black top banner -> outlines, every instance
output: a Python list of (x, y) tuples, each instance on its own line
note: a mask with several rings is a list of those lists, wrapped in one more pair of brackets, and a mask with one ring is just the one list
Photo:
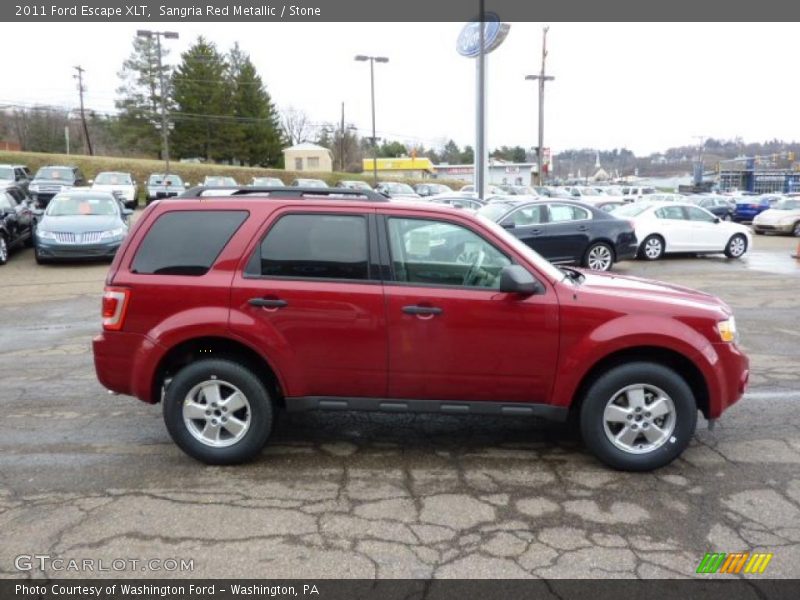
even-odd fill
[[(248, 22), (304, 22), (412, 22), (416, 21), (461, 22), (475, 19), (479, 11), (479, 0), (298, 0), (294, 2), (281, 2), (237, 0), (132, 0), (125, 2), (114, 0), (3, 0), (0, 4), (0, 20), (8, 22)], [(610, 21), (741, 22), (800, 21), (800, 3), (783, 0), (761, 0), (755, 3), (733, 2), (722, 0), (603, 0), (555, 0), (547, 2), (528, 0), (484, 0), (484, 11), (497, 14), (505, 22)]]

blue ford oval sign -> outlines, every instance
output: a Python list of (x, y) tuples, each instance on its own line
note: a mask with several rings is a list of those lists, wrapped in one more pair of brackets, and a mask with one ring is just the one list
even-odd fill
[[(493, 13), (486, 13), (484, 18), (487, 19), (483, 22), (484, 32), (484, 53), (489, 53), (499, 46), (507, 36), (510, 26), (499, 21), (499, 17)], [(467, 57), (477, 57), (480, 53), (480, 21), (473, 21), (464, 26), (459, 35), (457, 42), (457, 50), (460, 55)]]

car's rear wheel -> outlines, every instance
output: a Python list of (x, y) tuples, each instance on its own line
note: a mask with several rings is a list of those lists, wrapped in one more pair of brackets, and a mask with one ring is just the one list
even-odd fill
[(725, 255), (729, 258), (739, 258), (747, 251), (747, 238), (741, 234), (736, 234), (731, 237), (724, 251)]
[(0, 234), (0, 265), (5, 265), (8, 260), (9, 249), (7, 240), (4, 234)]
[(684, 379), (673, 370), (657, 363), (635, 362), (613, 368), (595, 380), (584, 395), (580, 413), (581, 432), (585, 444), (596, 457), (613, 468), (630, 471), (648, 471), (667, 465), (680, 455), (687, 446), (695, 430), (697, 417), (697, 407), (692, 391)]
[(260, 453), (271, 432), (274, 415), (272, 399), (260, 379), (250, 370), (235, 362), (221, 359), (209, 359), (195, 362), (183, 368), (175, 375), (167, 388), (163, 403), (164, 421), (173, 440), (187, 454), (206, 464), (224, 465), (241, 463), (252, 459)]
[(640, 250), (640, 256), (645, 259), (653, 261), (662, 258), (665, 250), (665, 243), (663, 238), (658, 235), (650, 235), (642, 242)]
[(598, 271), (609, 271), (612, 267), (614, 263), (614, 254), (613, 249), (607, 244), (602, 242), (598, 242), (591, 245), (587, 250), (583, 262), (584, 266), (590, 269)]

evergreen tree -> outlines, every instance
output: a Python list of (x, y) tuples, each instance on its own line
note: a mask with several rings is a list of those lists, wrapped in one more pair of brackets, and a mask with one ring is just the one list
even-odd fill
[(230, 161), (234, 156), (234, 147), (237, 135), (237, 123), (233, 109), (233, 97), (228, 68), (224, 57), (213, 43), (207, 41), (201, 36), (194, 45), (181, 56), (182, 61), (173, 74), (172, 82), (175, 111), (173, 119), (175, 124), (171, 137), (171, 147), (176, 157), (200, 157), (214, 161)]
[(119, 112), (113, 130), (117, 145), (133, 154), (156, 156), (160, 154), (161, 146), (160, 132), (156, 129), (156, 123), (160, 123), (161, 95), (161, 85), (160, 78), (163, 74), (167, 94), (169, 98), (169, 67), (164, 64), (164, 60), (170, 51), (162, 46), (162, 68), (159, 72), (156, 39), (136, 36), (133, 41), (133, 51), (123, 64), (117, 76), (123, 81), (117, 91), (119, 98), (114, 102)]
[(237, 42), (229, 55), (230, 72), (229, 74), (232, 87), (232, 100), (233, 114), (237, 119), (233, 145), (233, 154), (238, 160), (250, 165), (277, 166), (282, 158), (283, 141), (279, 115), (258, 73), (249, 56), (241, 51)]
[(457, 144), (452, 139), (447, 142), (441, 153), (441, 158), (443, 162), (450, 164), (459, 164), (461, 160), (461, 152)]

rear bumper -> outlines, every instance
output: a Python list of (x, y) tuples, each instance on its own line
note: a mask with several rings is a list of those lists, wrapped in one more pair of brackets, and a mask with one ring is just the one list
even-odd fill
[(773, 225), (759, 224), (753, 223), (752, 226), (755, 231), (760, 232), (790, 233), (793, 231), (793, 224), (781, 225)]
[(616, 254), (616, 261), (633, 259), (636, 257), (638, 246), (638, 242), (633, 241), (625, 244), (618, 244), (615, 250)]
[(94, 338), (92, 343), (95, 369), (99, 382), (108, 389), (119, 394), (132, 395), (147, 403), (153, 403), (152, 377), (144, 375), (153, 373), (154, 366), (150, 364), (154, 355), (160, 355), (156, 344), (144, 335), (124, 332), (104, 332)]

